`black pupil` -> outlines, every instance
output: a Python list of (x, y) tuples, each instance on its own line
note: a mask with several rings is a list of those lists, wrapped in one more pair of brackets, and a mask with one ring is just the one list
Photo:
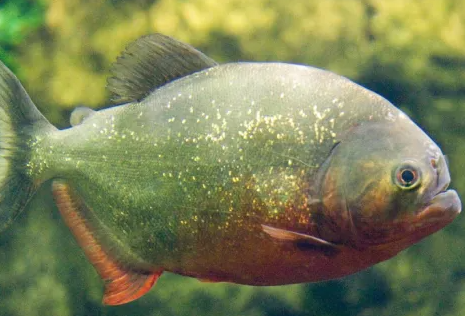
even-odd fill
[(411, 185), (412, 183), (415, 179), (415, 173), (413, 171), (409, 170), (403, 170), (401, 173), (401, 178), (403, 182), (407, 185)]

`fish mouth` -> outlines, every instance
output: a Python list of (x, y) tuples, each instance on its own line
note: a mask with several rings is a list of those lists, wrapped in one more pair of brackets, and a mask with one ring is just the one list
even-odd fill
[(447, 222), (453, 220), (461, 211), (462, 206), (461, 201), (456, 191), (448, 188), (451, 180), (447, 164), (447, 159), (444, 155), (436, 159), (432, 160), (434, 168), (436, 169), (436, 190), (430, 193), (431, 195), (425, 197), (426, 204), (420, 211), (418, 215), (419, 219), (427, 219), (426, 222), (432, 222), (435, 218), (439, 221), (444, 220)]
[(461, 201), (458, 194), (455, 190), (445, 190), (446, 186), (445, 188), (435, 195), (433, 197), (426, 206), (421, 209), (418, 215), (418, 218), (422, 223), (424, 219), (427, 223), (435, 220), (447, 220), (451, 221), (461, 212), (462, 206)]
[(415, 243), (447, 226), (449, 224), (460, 214), (462, 206), (458, 193), (454, 190), (450, 189), (451, 190), (444, 190), (437, 193), (433, 197), (425, 206), (421, 208), (414, 218), (403, 222), (401, 225), (403, 233), (409, 232), (407, 235), (400, 238), (395, 238), (386, 242), (378, 243), (375, 248), (382, 251), (395, 249), (394, 253), (406, 248)]

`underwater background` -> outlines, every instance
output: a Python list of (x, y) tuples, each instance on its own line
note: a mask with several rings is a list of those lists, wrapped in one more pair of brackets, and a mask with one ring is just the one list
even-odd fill
[[(250, 61), (280, 61), (306, 64), (328, 69), (345, 76), (382, 95), (406, 112), (436, 141), (448, 157), (453, 186), (465, 198), (465, 2), (461, 0), (201, 0), (129, 0), (0, 0), (0, 57), (20, 79), (38, 107), (52, 123), (62, 128), (69, 127), (69, 112), (76, 106), (104, 107), (110, 104), (105, 86), (111, 64), (128, 43), (145, 34), (159, 32), (189, 43), (219, 62)], [(465, 230), (465, 220), (461, 215), (449, 226), (387, 261), (344, 279), (320, 283), (273, 287), (259, 287), (207, 283), (166, 273), (149, 293), (133, 303), (115, 307), (101, 306), (102, 283), (59, 216), (46, 184), (15, 223), (0, 236), (0, 315), (58, 315), (243, 315), (247, 316), (276, 315), (355, 315), (359, 316), (378, 315), (465, 315)]]

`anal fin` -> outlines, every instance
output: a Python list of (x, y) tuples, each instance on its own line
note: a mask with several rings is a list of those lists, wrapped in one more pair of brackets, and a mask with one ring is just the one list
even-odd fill
[(105, 291), (103, 299), (103, 303), (107, 305), (118, 305), (127, 303), (137, 299), (149, 291), (164, 270), (149, 271), (132, 270), (119, 262), (116, 258), (112, 257), (109, 251), (106, 251), (104, 245), (99, 241), (92, 224), (86, 216), (90, 211), (79, 196), (76, 195), (65, 181), (55, 180), (52, 185), (54, 198), (64, 221), (69, 228), (88, 259), (105, 282)]

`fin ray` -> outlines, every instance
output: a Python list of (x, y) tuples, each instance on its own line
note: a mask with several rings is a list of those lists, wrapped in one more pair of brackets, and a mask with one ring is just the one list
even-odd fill
[(98, 240), (94, 233), (95, 230), (86, 218), (84, 214), (89, 212), (88, 208), (79, 197), (75, 195), (67, 183), (56, 179), (52, 184), (54, 197), (59, 210), (65, 222), (73, 234), (77, 242), (83, 250), (86, 256), (102, 279), (105, 281), (105, 291), (103, 299), (103, 303), (109, 305), (118, 305), (127, 303), (140, 297), (149, 291), (163, 271), (162, 269), (151, 271), (133, 270), (127, 267), (111, 255)]
[(55, 129), (38, 110), (17, 78), (1, 61), (0, 64), (0, 232), (7, 228), (24, 208), (42, 182), (34, 179), (34, 175), (28, 174), (24, 167), (28, 164), (31, 156), (31, 149), (28, 142), (35, 133)]
[(160, 34), (151, 34), (140, 38), (128, 45), (126, 49), (118, 59), (111, 69), (113, 76), (108, 79), (107, 89), (112, 93), (112, 101), (119, 103), (123, 103), (139, 101), (145, 97), (152, 91), (161, 86), (169, 82), (179, 78), (217, 65), (215, 61), (189, 45), (178, 41), (170, 37)]
[(271, 237), (275, 239), (280, 241), (291, 242), (300, 248), (305, 249), (310, 249), (324, 252), (327, 255), (332, 255), (340, 251), (339, 250), (340, 246), (327, 241), (317, 237), (300, 233), (290, 231), (283, 229), (277, 228), (262, 224), (261, 226), (263, 231)]

